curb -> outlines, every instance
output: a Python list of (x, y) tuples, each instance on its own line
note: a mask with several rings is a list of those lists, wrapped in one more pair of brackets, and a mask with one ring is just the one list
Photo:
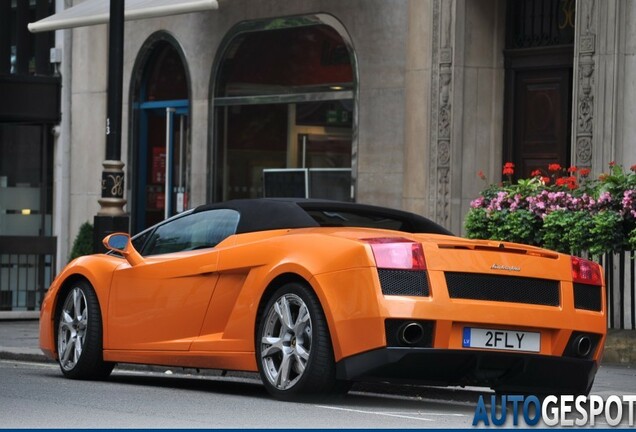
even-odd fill
[(17, 350), (10, 350), (6, 348), (0, 348), (0, 360), (21, 361), (33, 362), (42, 363), (53, 363), (53, 361), (49, 359), (43, 354), (29, 353), (25, 352), (21, 352)]

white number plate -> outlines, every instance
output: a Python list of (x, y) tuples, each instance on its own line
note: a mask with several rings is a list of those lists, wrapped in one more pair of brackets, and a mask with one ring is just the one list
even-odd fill
[(507, 350), (536, 352), (540, 352), (540, 333), (523, 331), (494, 329), (489, 329), (465, 327), (463, 331), (462, 347), (467, 348), (478, 348)]

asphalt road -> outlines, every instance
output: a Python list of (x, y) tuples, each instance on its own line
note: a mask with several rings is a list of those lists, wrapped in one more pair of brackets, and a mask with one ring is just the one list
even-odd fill
[[(471, 428), (478, 395), (490, 393), (474, 389), (407, 388), (394, 395), (384, 393), (382, 387), (368, 387), (352, 391), (344, 399), (317, 403), (286, 403), (273, 400), (258, 381), (252, 378), (203, 376), (138, 371), (116, 370), (107, 382), (74, 381), (63, 378), (56, 364), (31, 363), (16, 361), (0, 361), (0, 416), (2, 428), (119, 428), (123, 427), (152, 428)], [(601, 369), (593, 393), (604, 394), (616, 393), (616, 388), (636, 390), (636, 371), (629, 368), (612, 367)], [(608, 426), (601, 421), (598, 426)]]
[(392, 428), (467, 427), (472, 420), (477, 393), (463, 391), (458, 397), (451, 394), (446, 399), (433, 400), (414, 397), (392, 396), (353, 392), (341, 400), (321, 403), (286, 403), (273, 400), (258, 381), (251, 379), (124, 371), (116, 370), (107, 382), (74, 381), (63, 378), (57, 366), (52, 364), (0, 361), (0, 417), (3, 428), (41, 427), (52, 428), (118, 428), (122, 427), (155, 428)]

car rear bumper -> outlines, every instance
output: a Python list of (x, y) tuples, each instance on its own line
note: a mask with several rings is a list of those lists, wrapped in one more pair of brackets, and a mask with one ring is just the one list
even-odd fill
[(587, 394), (592, 385), (598, 366), (595, 360), (539, 355), (489, 351), (424, 348), (397, 348), (390, 347), (373, 350), (343, 359), (337, 365), (337, 375), (339, 379), (358, 381), (383, 381), (395, 383), (416, 383), (434, 385), (468, 385), (487, 386), (504, 393), (547, 394)]

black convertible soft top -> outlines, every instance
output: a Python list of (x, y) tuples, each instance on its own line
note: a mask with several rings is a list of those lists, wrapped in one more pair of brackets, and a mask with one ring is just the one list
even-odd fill
[(230, 209), (238, 211), (241, 215), (236, 233), (243, 233), (292, 228), (305, 228), (325, 226), (360, 227), (366, 227), (390, 229), (412, 233), (427, 233), (453, 235), (450, 231), (425, 217), (409, 212), (382, 207), (356, 203), (324, 200), (288, 198), (262, 198), (258, 199), (242, 199), (204, 205), (195, 208), (193, 213), (215, 209)]

